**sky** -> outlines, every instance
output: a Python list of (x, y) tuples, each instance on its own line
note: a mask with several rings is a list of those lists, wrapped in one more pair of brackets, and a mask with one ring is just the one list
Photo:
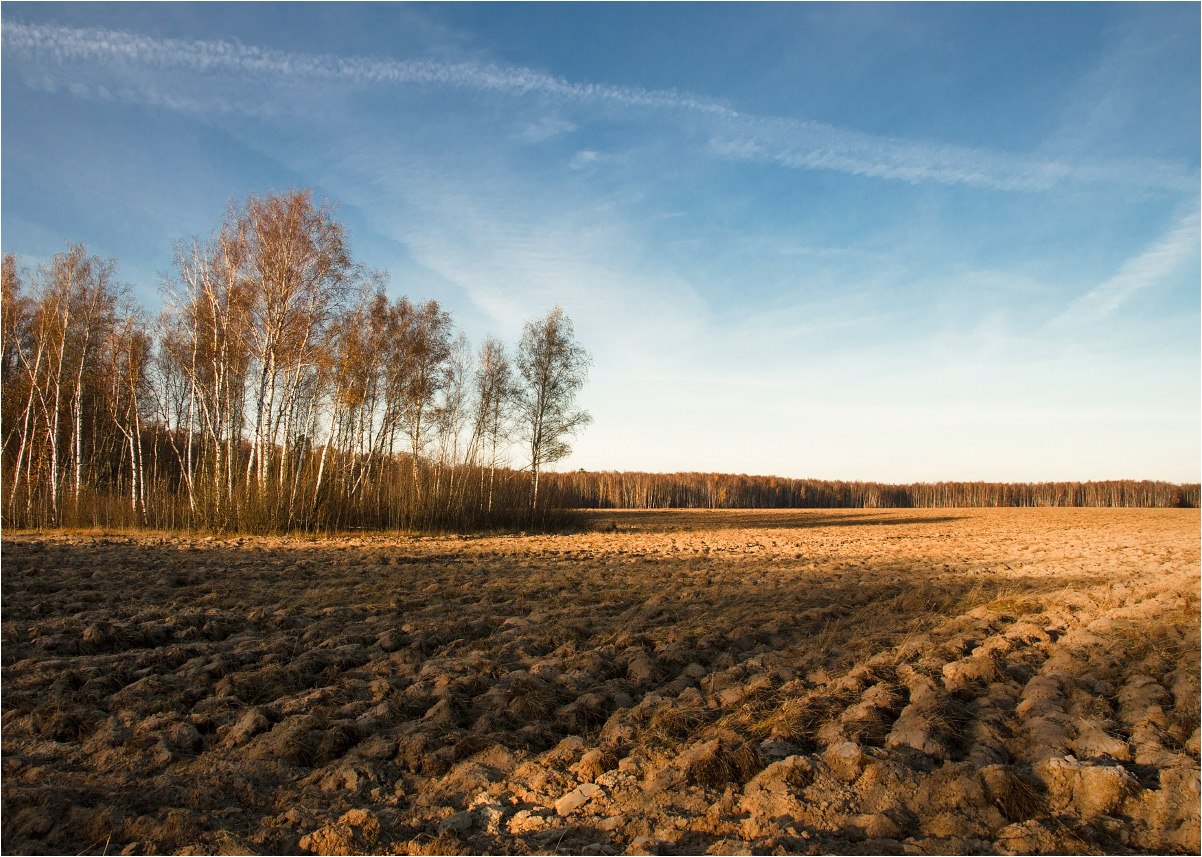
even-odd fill
[(578, 402), (594, 416), (559, 469), (729, 472), (892, 482), (951, 480), (1030, 481), (1123, 478), (1199, 481), (1202, 440), (1199, 182), (1199, 4), (1012, 4), (54, 4), (4, 2), (0, 59), (2, 248), (34, 266), (75, 241), (119, 262), (119, 276), (146, 308), (157, 311), (177, 240), (213, 233), (232, 201), (303, 186), (335, 204), (357, 262), (387, 272), (391, 295), (441, 302), (474, 344), (491, 334), (516, 344), (524, 322), (561, 304), (594, 363)]

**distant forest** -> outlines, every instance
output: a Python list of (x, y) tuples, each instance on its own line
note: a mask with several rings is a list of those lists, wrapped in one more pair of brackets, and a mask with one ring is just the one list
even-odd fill
[(596, 509), (739, 508), (896, 508), (1086, 506), (1093, 507), (1199, 507), (1199, 485), (1151, 481), (1115, 480), (1108, 481), (1023, 483), (949, 482), (898, 484), (821, 480), (706, 473), (579, 472), (548, 474), (548, 486), (564, 506)]

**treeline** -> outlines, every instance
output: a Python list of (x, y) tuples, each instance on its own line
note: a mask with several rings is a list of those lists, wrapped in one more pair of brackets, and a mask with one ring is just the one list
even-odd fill
[(898, 508), (1084, 506), (1095, 507), (1199, 507), (1199, 484), (1174, 484), (1165, 482), (1120, 480), (1087, 482), (1010, 483), (953, 482), (890, 484), (705, 473), (578, 472), (549, 475), (550, 488), (564, 506), (618, 509), (681, 508)]
[(111, 525), (279, 531), (371, 527), (418, 529), (545, 525), (560, 512), (538, 492), (541, 469), (570, 452), (567, 441), (590, 418), (574, 404), (590, 363), (560, 307), (528, 323), (515, 350), (490, 337), (474, 351), (438, 303), (388, 297), (382, 275), (366, 272), (352, 260), (346, 237), (328, 204), (316, 205), (307, 190), (256, 197), (230, 209), (214, 236), (177, 245), (174, 275), (163, 284), (163, 311), (151, 318), (116, 281), (116, 265), (75, 246), (30, 273), (10, 254), (3, 259), (2, 348), (3, 522), (18, 527)]

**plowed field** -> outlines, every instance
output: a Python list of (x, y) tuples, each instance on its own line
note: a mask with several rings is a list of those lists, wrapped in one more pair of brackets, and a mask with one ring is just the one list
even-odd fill
[(590, 532), (555, 536), (296, 539), (5, 533), (2, 550), (3, 850), (7, 853), (1100, 853), (1199, 852), (1199, 515), (1197, 510), (989, 510), (592, 513)]

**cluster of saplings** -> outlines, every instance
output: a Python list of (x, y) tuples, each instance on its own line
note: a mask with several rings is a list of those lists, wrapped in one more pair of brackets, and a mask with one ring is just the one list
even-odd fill
[(344, 228), (307, 190), (255, 197), (231, 208), (213, 237), (179, 244), (173, 274), (163, 285), (163, 310), (152, 319), (116, 281), (116, 265), (75, 246), (32, 272), (4, 255), (2, 352), (3, 520), (7, 526), (138, 526), (252, 531), (341, 529), (354, 527), (422, 529), (546, 525), (560, 511), (539, 484), (542, 468), (569, 453), (568, 440), (590, 418), (574, 404), (590, 363), (560, 307), (528, 323), (515, 350), (492, 338), (473, 350), (438, 303), (388, 297), (380, 274), (364, 271), (350, 256)]
[(647, 509), (652, 508), (907, 508), (1077, 506), (1102, 507), (1199, 507), (1199, 483), (1176, 484), (1159, 481), (1113, 480), (1106, 481), (1021, 483), (952, 482), (893, 484), (704, 473), (575, 472), (552, 475), (548, 481), (561, 502), (583, 508)]

